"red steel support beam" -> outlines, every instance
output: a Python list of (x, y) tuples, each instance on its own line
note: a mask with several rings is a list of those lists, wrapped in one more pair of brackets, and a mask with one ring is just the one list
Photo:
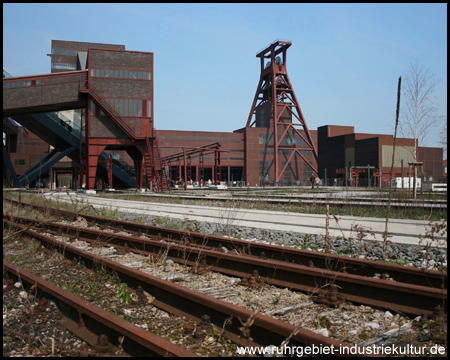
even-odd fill
[[(318, 155), (317, 150), (305, 120), (286, 70), (286, 51), (291, 46), (291, 42), (277, 40), (256, 55), (261, 59), (261, 73), (258, 86), (247, 122), (246, 127), (250, 127), (256, 124), (256, 118), (252, 123), (252, 118), (256, 113), (256, 109), (264, 103), (270, 103), (271, 107), (271, 125), (261, 124), (261, 126), (269, 127), (273, 132), (274, 169), (273, 170), (275, 183), (280, 181), (288, 165), (293, 158), (295, 154), (301, 155), (300, 150), (306, 150), (311, 151), (317, 163)], [(290, 129), (292, 132), (292, 136), (298, 135), (306, 143), (307, 149), (303, 146), (301, 149), (298, 147), (281, 149), (281, 146)], [(280, 169), (280, 150), (283, 150), (285, 154), (289, 159), (283, 169)], [(290, 124), (284, 121), (281, 116), (284, 111), (288, 111), (293, 118)], [(303, 156), (299, 157), (317, 173), (319, 171)], [(303, 127), (306, 137), (301, 134), (294, 126), (299, 126)], [(264, 59), (270, 59), (265, 67), (264, 65)], [(292, 151), (290, 155), (286, 155), (286, 151)]]

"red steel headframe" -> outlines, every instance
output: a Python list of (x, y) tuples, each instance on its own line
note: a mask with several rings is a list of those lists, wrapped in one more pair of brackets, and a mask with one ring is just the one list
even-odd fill
[[(263, 103), (270, 102), (272, 111), (271, 122), (270, 127), (273, 128), (274, 148), (274, 171), (276, 183), (280, 180), (284, 172), (293, 158), (295, 154), (299, 155), (313, 170), (317, 175), (317, 168), (310, 163), (303, 155), (301, 151), (312, 151), (317, 164), (318, 156), (317, 150), (305, 120), (286, 70), (286, 50), (291, 46), (292, 42), (277, 40), (256, 55), (261, 59), (261, 75), (249, 116), (246, 127), (250, 127), (255, 124), (256, 118), (252, 123), (252, 119), (256, 112), (256, 108)], [(290, 130), (305, 142), (301, 147), (295, 145), (283, 146), (282, 142)], [(290, 151), (291, 152), (284, 168), (280, 172), (279, 163), (279, 150), (283, 150), (285, 154)], [(292, 122), (288, 123), (281, 121), (281, 115), (286, 109), (293, 116)], [(295, 127), (299, 126), (303, 128), (306, 137)], [(265, 59), (269, 59), (269, 62), (265, 65)], [(280, 139), (277, 138), (279, 133), (281, 134)]]

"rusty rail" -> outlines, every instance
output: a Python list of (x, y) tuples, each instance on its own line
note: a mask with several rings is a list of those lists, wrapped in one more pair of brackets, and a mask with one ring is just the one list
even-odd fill
[[(34, 286), (38, 287), (37, 298), (44, 297), (48, 300), (53, 299), (65, 316), (61, 321), (62, 325), (94, 347), (99, 346), (98, 338), (102, 335), (106, 335), (109, 342), (101, 344), (102, 348), (109, 347), (118, 351), (119, 344), (126, 353), (135, 356), (167, 356), (188, 357), (197, 356), (196, 354), (160, 337), (100, 308), (77, 296), (31, 273), (3, 260), (3, 277), (17, 281), (21, 281), (26, 290)], [(125, 336), (122, 344), (117, 343), (119, 336)]]
[[(184, 316), (200, 324), (202, 318), (206, 313), (210, 318), (211, 322), (222, 329), (232, 316), (234, 320), (224, 328), (223, 335), (241, 346), (265, 346), (282, 343), (290, 336), (289, 346), (317, 346), (339, 348), (351, 347), (351, 345), (305, 330), (261, 314), (256, 314), (251, 311), (194, 291), (130, 268), (82, 250), (70, 245), (54, 239), (18, 224), (12, 224), (8, 220), (4, 220), (5, 225), (15, 227), (42, 242), (45, 247), (59, 251), (68, 259), (80, 259), (86, 267), (91, 268), (98, 266), (103, 266), (116, 272), (122, 281), (126, 282), (129, 286), (135, 289), (139, 286), (156, 298), (151, 304), (163, 310), (180, 316)], [(247, 320), (254, 319), (251, 328), (251, 338), (242, 333), (242, 324), (235, 319)]]
[(415, 315), (432, 314), (437, 306), (441, 306), (446, 312), (447, 291), (442, 289), (402, 283), (397, 281), (382, 280), (344, 273), (273, 260), (269, 260), (183, 245), (163, 242), (159, 240), (152, 240), (73, 226), (34, 220), (16, 216), (14, 219), (27, 224), (35, 222), (41, 226), (40, 231), (51, 229), (61, 235), (73, 235), (80, 239), (90, 241), (99, 245), (117, 245), (133, 251), (137, 251), (145, 255), (166, 251), (168, 257), (177, 262), (196, 267), (202, 260), (205, 268), (229, 275), (243, 278), (248, 277), (256, 270), (260, 278), (271, 284), (321, 296), (330, 296), (333, 284), (339, 288), (339, 295), (352, 302), (393, 310)]
[[(22, 205), (32, 206), (43, 212), (51, 212), (74, 220), (80, 215), (89, 222), (93, 222), (99, 225), (106, 225), (135, 233), (164, 238), (185, 243), (187, 239), (192, 246), (198, 245), (204, 248), (215, 248), (224, 247), (230, 250), (234, 249), (240, 253), (244, 252), (255, 257), (271, 259), (308, 266), (312, 263), (315, 267), (349, 274), (372, 277), (377, 273), (380, 274), (387, 273), (398, 282), (436, 288), (447, 288), (447, 273), (442, 271), (420, 269), (413, 267), (404, 266), (377, 261), (361, 259), (285, 247), (254, 242), (250, 243), (246, 241), (185, 231), (118, 220), (114, 220), (100, 217), (75, 213), (21, 202)], [(7, 200), (19, 204), (16, 200)]]

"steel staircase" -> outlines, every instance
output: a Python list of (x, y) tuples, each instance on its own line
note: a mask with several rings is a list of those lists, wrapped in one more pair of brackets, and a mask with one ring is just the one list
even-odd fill
[(161, 152), (158, 140), (157, 133), (155, 128), (153, 128), (153, 133), (154, 137), (152, 138), (153, 144), (153, 153), (157, 167), (159, 173), (158, 176), (160, 180), (162, 190), (166, 186), (170, 193), (169, 175), (164, 158), (161, 156)]
[(148, 187), (153, 189), (158, 192), (163, 191), (166, 185), (170, 193), (170, 187), (168, 183), (168, 174), (166, 174), (166, 169), (164, 160), (162, 159), (160, 150), (157, 138), (155, 129), (153, 129), (154, 137), (146, 137), (146, 152), (144, 156), (144, 160), (147, 173), (147, 177)]
[(130, 128), (122, 118), (120, 113), (116, 109), (115, 107), (106, 100), (99, 90), (94, 87), (91, 83), (81, 82), (80, 83), (79, 91), (82, 93), (86, 93), (91, 96), (94, 101), (108, 116), (112, 118), (115, 122), (129, 137), (134, 139), (135, 137), (133, 130)]
[[(156, 191), (161, 192), (166, 184), (170, 193), (170, 186), (168, 182), (169, 176), (166, 170), (165, 163), (161, 156), (160, 149), (158, 143), (155, 129), (153, 129), (153, 137), (145, 137), (146, 143), (146, 147), (144, 155), (144, 162), (147, 174), (147, 184), (149, 188), (153, 188)], [(133, 130), (130, 128), (122, 117), (120, 113), (112, 104), (108, 102), (99, 90), (94, 87), (90, 82), (80, 82), (79, 91), (82, 93), (87, 93), (92, 99), (103, 111), (107, 115), (132, 139), (136, 139)]]

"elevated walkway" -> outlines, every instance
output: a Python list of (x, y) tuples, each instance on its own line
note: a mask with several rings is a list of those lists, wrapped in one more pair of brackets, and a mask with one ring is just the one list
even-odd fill
[(79, 95), (79, 82), (88, 80), (88, 74), (85, 69), (80, 71), (66, 72), (50, 74), (3, 78), (3, 117), (10, 117), (18, 115), (32, 114), (48, 112), (54, 112), (87, 107), (87, 97)]

